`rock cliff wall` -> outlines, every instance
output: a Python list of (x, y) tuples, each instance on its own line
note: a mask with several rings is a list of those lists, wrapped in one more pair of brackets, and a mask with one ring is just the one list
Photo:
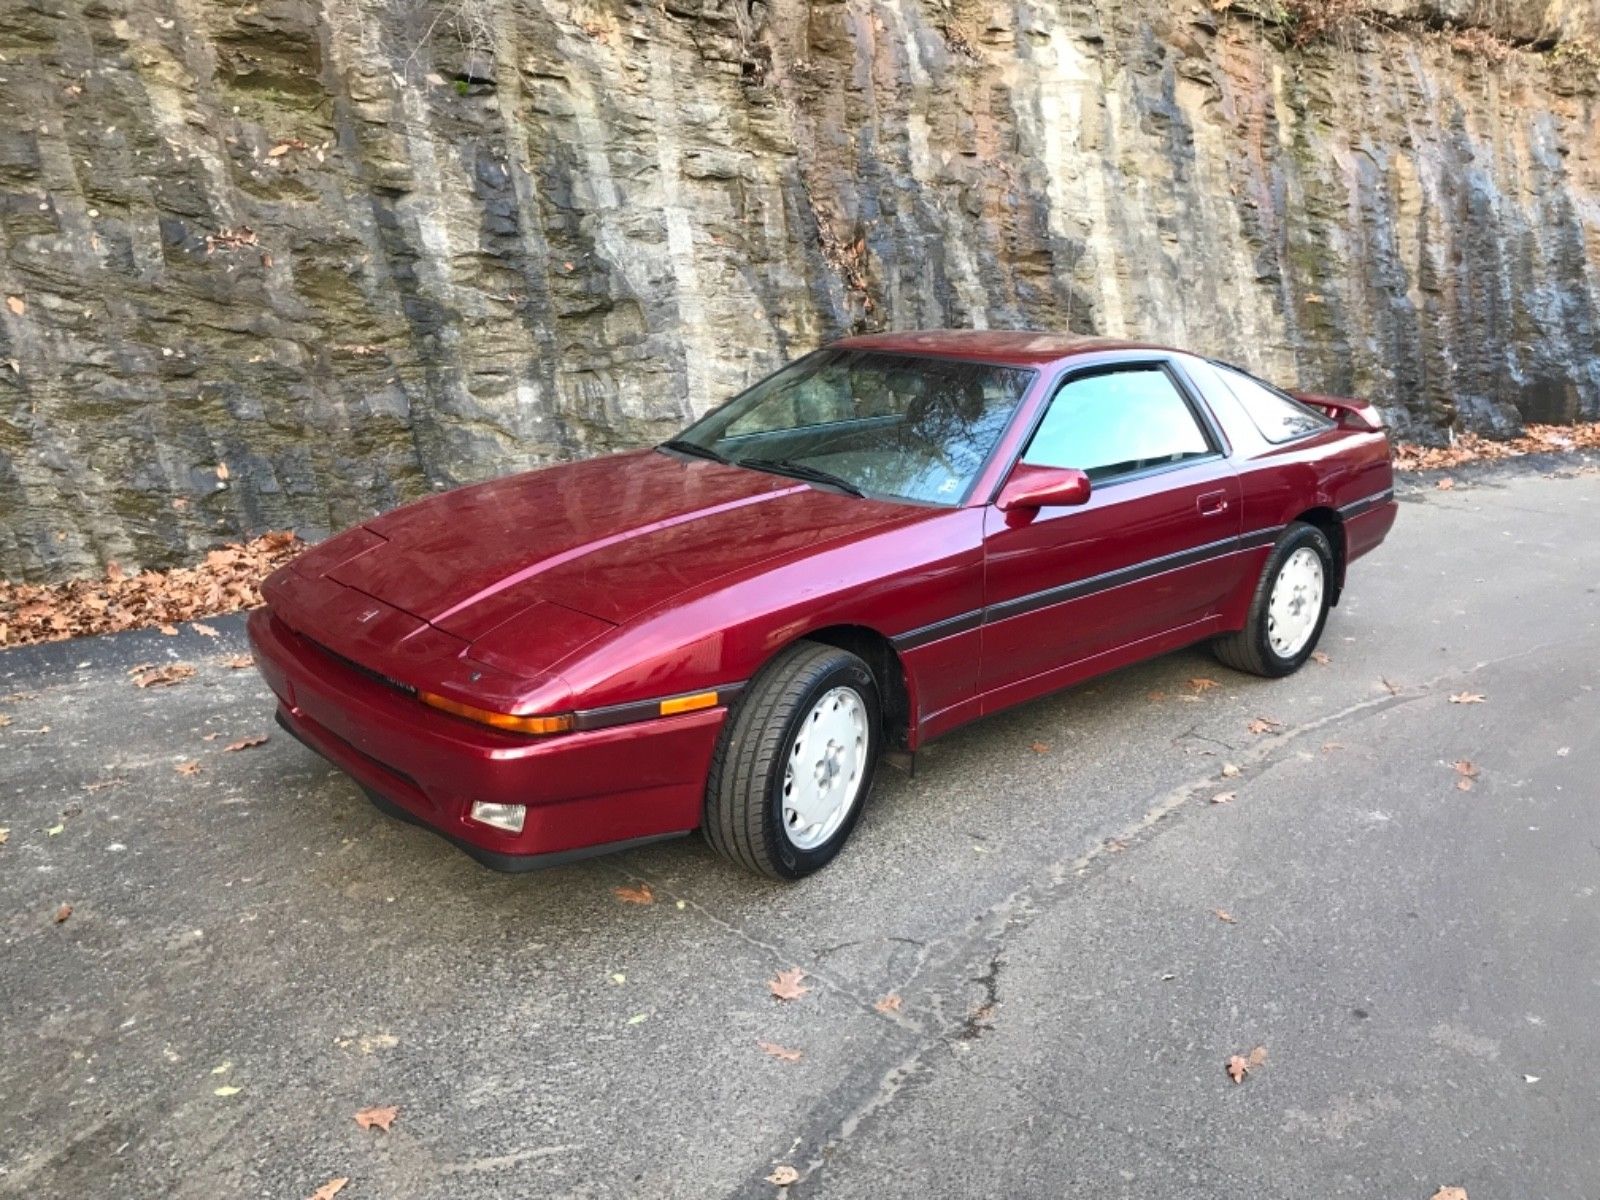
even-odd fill
[(221, 535), (290, 525), (314, 535), (441, 485), (655, 440), (788, 357), (850, 330), (943, 325), (1036, 326), (1166, 339), (1235, 359), (1287, 383), (1372, 396), (1415, 434), (1600, 414), (1600, 129), (1595, 44), (1600, 0), (1360, 2), (1358, 18), (1301, 47), (1294, 19), (1312, 0), (898, 0), (11, 0), (0, 10), (0, 576), (16, 579), (184, 559)]

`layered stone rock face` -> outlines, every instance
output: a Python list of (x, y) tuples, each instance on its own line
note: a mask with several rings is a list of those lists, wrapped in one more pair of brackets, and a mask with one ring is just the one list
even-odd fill
[[(1594, 43), (1600, 0), (1515, 4), (1502, 0), (1383, 0), (1398, 25), (1360, 24), (1324, 45), (1291, 49), (1274, 23), (1284, 5), (1142, 0), (532, 0), (10, 0), (0, 11), (0, 576), (28, 579), (188, 558), (222, 535), (291, 525), (313, 537), (438, 486), (657, 440), (786, 359), (848, 331), (925, 326), (1047, 327), (1171, 341), (1235, 360), (1290, 385), (1373, 397), (1412, 435), (1600, 415), (1600, 116)], [(1484, 25), (1520, 46), (1500, 61), (1452, 45), (1450, 22)]]

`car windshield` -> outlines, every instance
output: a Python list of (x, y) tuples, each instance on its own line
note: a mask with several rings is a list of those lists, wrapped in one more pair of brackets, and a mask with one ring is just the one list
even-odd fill
[(963, 500), (1033, 378), (1033, 371), (970, 362), (841, 349), (825, 349), (798, 360), (703, 418), (665, 446), (756, 469), (803, 478), (859, 494), (943, 505), (956, 505)]

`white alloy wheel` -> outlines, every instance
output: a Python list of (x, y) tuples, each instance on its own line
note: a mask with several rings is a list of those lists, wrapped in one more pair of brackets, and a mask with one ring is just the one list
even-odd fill
[(783, 780), (782, 819), (786, 837), (795, 848), (809, 851), (828, 841), (850, 813), (860, 793), (868, 764), (869, 729), (867, 705), (853, 688), (840, 686), (825, 692), (801, 724), (790, 747)]
[(1267, 637), (1274, 653), (1284, 659), (1292, 659), (1303, 649), (1315, 631), (1322, 613), (1324, 585), (1324, 568), (1321, 556), (1309, 546), (1301, 546), (1284, 562), (1273, 585), (1268, 608)]

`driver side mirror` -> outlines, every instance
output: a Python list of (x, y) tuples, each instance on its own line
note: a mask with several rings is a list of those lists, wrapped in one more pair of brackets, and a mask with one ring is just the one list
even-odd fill
[(1019, 464), (1002, 489), (996, 503), (998, 509), (1008, 514), (1008, 524), (1026, 524), (1044, 507), (1065, 507), (1082, 505), (1090, 499), (1093, 485), (1084, 471), (1074, 468), (1041, 467)]

